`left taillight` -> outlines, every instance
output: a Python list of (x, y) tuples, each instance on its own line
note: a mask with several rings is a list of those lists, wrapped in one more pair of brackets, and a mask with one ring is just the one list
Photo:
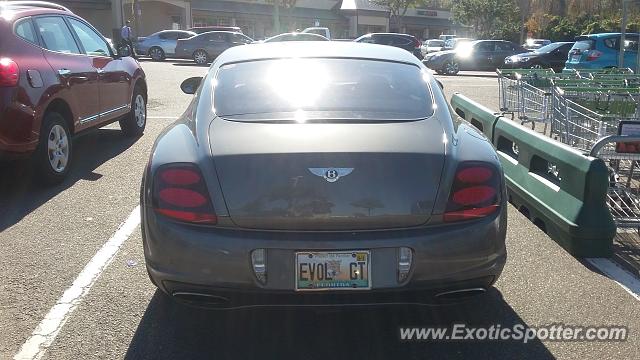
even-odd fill
[(155, 212), (176, 221), (198, 224), (206, 224), (211, 225), (217, 223), (217, 219), (204, 179), (200, 170), (195, 164), (184, 163), (164, 165), (156, 171), (153, 181), (153, 187), (152, 202)]
[(416, 49), (420, 49), (422, 44), (421, 43), (418, 39), (414, 37), (413, 40), (414, 44), (414, 48)]
[(442, 219), (446, 222), (456, 222), (476, 219), (488, 216), (498, 211), (500, 204), (500, 188), (501, 184), (500, 175), (497, 169), (490, 164), (477, 162), (465, 162), (458, 166), (446, 209)]
[(17, 86), (19, 79), (19, 68), (16, 62), (8, 58), (0, 58), (0, 87), (6, 87)]

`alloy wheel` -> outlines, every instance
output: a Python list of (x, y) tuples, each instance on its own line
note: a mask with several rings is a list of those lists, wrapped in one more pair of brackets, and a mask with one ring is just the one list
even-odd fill
[(65, 171), (69, 158), (69, 142), (67, 134), (64, 128), (59, 125), (54, 125), (51, 129), (48, 136), (48, 156), (51, 167), (55, 172), (60, 173)]
[(204, 51), (200, 50), (199, 50), (195, 52), (194, 57), (194, 61), (198, 64), (203, 64), (207, 63), (207, 55)]
[(150, 57), (154, 60), (159, 61), (157, 60), (162, 60), (163, 56), (162, 50), (161, 50), (158, 48), (152, 48), (150, 52)]
[(142, 127), (145, 125), (146, 119), (146, 115), (145, 102), (144, 97), (140, 94), (138, 94), (135, 99), (134, 106), (134, 114), (138, 127)]

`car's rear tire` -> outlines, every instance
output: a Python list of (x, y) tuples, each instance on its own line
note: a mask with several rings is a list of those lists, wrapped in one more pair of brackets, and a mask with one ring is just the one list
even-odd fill
[(146, 102), (146, 98), (144, 93), (139, 86), (136, 86), (133, 93), (130, 112), (122, 118), (119, 122), (123, 134), (128, 137), (134, 137), (141, 136), (144, 132), (146, 125), (147, 115)]
[(209, 60), (209, 56), (205, 50), (199, 49), (200, 50), (196, 50), (193, 54), (193, 59), (195, 63), (200, 65), (207, 64)]
[(459, 73), (460, 69), (459, 64), (454, 60), (449, 60), (444, 64), (443, 68), (443, 72), (447, 75), (456, 75)]
[(65, 119), (61, 114), (51, 111), (44, 115), (42, 123), (39, 142), (33, 157), (33, 163), (36, 174), (35, 180), (44, 185), (50, 185), (62, 182), (65, 178), (70, 168), (72, 156), (72, 144), (70, 131)]
[(161, 61), (165, 59), (165, 54), (163, 50), (159, 47), (152, 47), (149, 51), (148, 53), (152, 60), (157, 61)]
[(543, 69), (545, 68), (542, 64), (538, 63), (534, 63), (529, 66), (530, 69)]

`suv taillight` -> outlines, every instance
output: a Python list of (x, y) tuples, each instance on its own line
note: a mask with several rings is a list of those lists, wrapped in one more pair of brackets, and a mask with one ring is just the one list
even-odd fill
[(8, 58), (0, 58), (0, 87), (4, 87), (17, 86), (19, 79), (19, 69), (17, 64), (12, 60)]
[(177, 163), (162, 166), (156, 172), (153, 182), (153, 192), (152, 201), (154, 210), (158, 213), (162, 215), (177, 221), (200, 224), (217, 224), (217, 217), (214, 211), (207, 188), (201, 173), (196, 165), (188, 163)]
[(588, 54), (586, 60), (587, 61), (593, 61), (598, 59), (603, 53), (597, 50), (590, 50)]
[(496, 212), (500, 205), (500, 177), (498, 171), (492, 166), (488, 164), (479, 162), (465, 162), (458, 166), (446, 209), (442, 219), (446, 222), (455, 222), (475, 219), (487, 216)]
[(414, 48), (416, 49), (420, 49), (421, 47), (421, 43), (418, 39), (414, 37), (413, 40), (414, 44)]

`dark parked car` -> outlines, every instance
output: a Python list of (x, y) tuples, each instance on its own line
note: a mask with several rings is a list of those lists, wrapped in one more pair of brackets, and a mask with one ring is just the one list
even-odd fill
[(145, 129), (147, 90), (144, 73), (139, 63), (125, 53), (126, 48), (119, 54), (109, 44), (105, 38), (88, 23), (65, 8), (55, 4), (38, 2), (26, 3), (4, 3), (0, 9), (0, 53), (2, 57), (0, 61), (0, 157), (30, 157), (34, 163), (38, 179), (46, 183), (61, 182), (69, 170), (73, 159), (72, 138), (88, 130), (118, 121), (125, 135), (136, 136), (141, 135)]
[(237, 47), (224, 51), (204, 77), (186, 79), (181, 87), (187, 94), (196, 94), (182, 118), (165, 130), (155, 143), (143, 178), (141, 198), (142, 237), (147, 270), (153, 283), (174, 299), (222, 308), (261, 305), (317, 304), (424, 303), (484, 293), (498, 279), (505, 263), (506, 192), (501, 165), (490, 142), (476, 129), (453, 115), (441, 88), (425, 66), (411, 54), (395, 47), (341, 42), (293, 42), (285, 45), (276, 43)]
[(455, 75), (462, 70), (494, 70), (500, 67), (503, 67), (505, 58), (516, 54), (523, 53), (528, 51), (522, 47), (512, 42), (499, 40), (476, 40), (460, 45), (456, 49), (428, 54), (423, 61), (425, 65), (440, 74)]
[(195, 27), (187, 29), (187, 31), (195, 32), (195, 33), (199, 34), (207, 32), (216, 31), (224, 31), (237, 32), (241, 33), (243, 32), (241, 28), (240, 27), (230, 26), (204, 26), (200, 27)]
[(574, 43), (572, 42), (557, 42), (542, 47), (536, 50), (529, 52), (515, 55), (505, 58), (505, 68), (537, 68), (542, 69), (550, 68), (557, 72), (561, 72), (564, 67), (568, 57), (568, 54)]
[(194, 32), (181, 30), (164, 30), (145, 37), (139, 37), (136, 46), (136, 52), (140, 55), (147, 55), (157, 62), (163, 60), (167, 57), (171, 57), (175, 56), (175, 51), (178, 39), (186, 39), (198, 35)]
[(415, 36), (406, 34), (394, 33), (373, 33), (364, 35), (354, 40), (355, 42), (387, 45), (397, 47), (404, 49), (414, 54), (417, 58), (422, 59), (423, 57), (421, 50), (421, 43)]
[(177, 41), (176, 50), (176, 57), (183, 58), (192, 58), (198, 64), (205, 64), (211, 61), (227, 49), (236, 46), (250, 44), (254, 42), (252, 39), (241, 33), (236, 32), (218, 31), (213, 31), (200, 34), (188, 39), (181, 39)]

